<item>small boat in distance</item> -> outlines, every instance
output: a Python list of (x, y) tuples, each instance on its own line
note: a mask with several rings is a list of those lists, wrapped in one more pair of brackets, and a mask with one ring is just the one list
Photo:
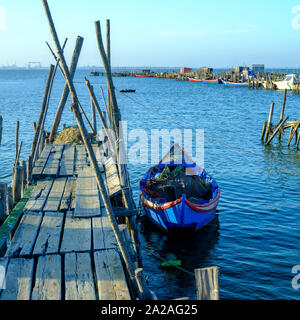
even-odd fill
[(204, 83), (211, 84), (220, 84), (223, 82), (219, 79), (206, 79), (202, 78), (202, 82)]
[(275, 81), (274, 84), (275, 84), (277, 89), (280, 90), (285, 90), (283, 89), (291, 90), (295, 90), (298, 88), (299, 84), (299, 82), (297, 76), (294, 74), (289, 74), (283, 79), (285, 80), (279, 81)]
[(222, 79), (221, 78), (222, 83), (226, 86), (241, 87), (248, 87), (248, 82), (236, 82), (226, 81)]
[(201, 79), (192, 78), (188, 77), (188, 81), (195, 82), (203, 82), (203, 80)]
[(132, 92), (136, 92), (136, 90), (134, 89), (122, 89), (124, 90), (120, 90), (120, 92), (125, 93)]
[(99, 76), (100, 74), (100, 72), (95, 71), (91, 71), (90, 74), (90, 76)]
[(196, 164), (178, 144), (174, 144), (167, 153), (156, 166), (151, 167), (140, 181), (139, 185), (140, 199), (147, 218), (157, 226), (165, 231), (186, 231), (188, 230), (197, 231), (211, 222), (215, 215), (220, 196), (220, 190), (216, 181), (203, 169)]

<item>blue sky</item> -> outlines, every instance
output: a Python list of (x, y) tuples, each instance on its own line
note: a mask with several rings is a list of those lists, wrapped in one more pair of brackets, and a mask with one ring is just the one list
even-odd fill
[[(196, 68), (201, 66), (222, 67), (230, 67), (236, 65), (250, 65), (254, 63), (263, 63), (268, 67), (300, 67), (300, 29), (293, 27), (292, 22), (300, 24), (300, 0), (275, 1), (267, 0), (253, 0), (249, 1), (233, 0), (212, 0), (208, 1), (194, 0), (154, 0), (148, 1), (128, 0), (124, 1), (114, 0), (107, 1), (95, 0), (48, 0), (48, 1), (61, 43), (67, 36), (69, 40), (66, 49), (66, 57), (70, 59), (77, 34), (85, 38), (79, 65), (101, 65), (95, 37), (94, 21), (100, 20), (105, 36), (105, 19), (111, 19), (112, 66), (169, 66), (173, 67), (188, 66)], [(1, 42), (0, 55), (0, 66), (14, 63), (23, 66), (29, 61), (40, 61), (45, 67), (54, 61), (45, 44), (46, 39), (54, 47), (41, 0), (0, 0), (0, 38)]]

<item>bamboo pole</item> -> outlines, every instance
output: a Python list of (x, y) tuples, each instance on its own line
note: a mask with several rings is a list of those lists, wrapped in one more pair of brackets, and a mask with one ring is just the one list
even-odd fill
[(265, 145), (268, 145), (272, 140), (276, 134), (284, 124), (288, 118), (288, 116), (286, 116), (279, 124), (276, 128), (271, 136), (265, 143)]
[[(60, 123), (64, 108), (68, 98), (70, 90), (68, 85), (66, 81), (65, 85), (59, 104), (51, 130), (49, 139), (50, 143), (52, 143), (57, 132)], [(70, 71), (70, 76), (72, 80), (73, 80), (77, 66), (84, 39), (81, 37), (77, 37), (76, 43), (71, 62)], [(64, 76), (64, 73), (62, 69), (61, 71)]]
[[(52, 18), (48, 5), (47, 0), (43, 0), (44, 7), (51, 31), (57, 49), (58, 55), (61, 61), (63, 70), (69, 87), (72, 98), (72, 104), (71, 109), (73, 112), (76, 120), (84, 142), (92, 167), (94, 170), (98, 187), (99, 187), (100, 193), (104, 203), (105, 208), (120, 250), (123, 259), (128, 271), (131, 280), (137, 292), (138, 292), (138, 279), (136, 279), (134, 272), (134, 268), (131, 262), (130, 258), (126, 249), (126, 244), (122, 241), (119, 230), (109, 198), (106, 189), (94, 152), (89, 139), (88, 134), (86, 129), (80, 112), (79, 111), (77, 94), (63, 55)], [(145, 289), (145, 294), (139, 298), (144, 298), (149, 291), (147, 293), (147, 288), (143, 288)]]
[(43, 101), (36, 129), (32, 143), (30, 155), (32, 158), (33, 159), (36, 149), (39, 135), (39, 133), (42, 127), (43, 118), (46, 111), (47, 105), (46, 107), (48, 95), (50, 85), (54, 70), (54, 66), (52, 65), (50, 65), (49, 73), (48, 76), (45, 90), (44, 94)]
[(265, 143), (268, 139), (269, 135), (272, 122), (272, 118), (274, 109), (274, 103), (272, 103), (270, 108), (268, 121), (267, 126), (265, 137)]

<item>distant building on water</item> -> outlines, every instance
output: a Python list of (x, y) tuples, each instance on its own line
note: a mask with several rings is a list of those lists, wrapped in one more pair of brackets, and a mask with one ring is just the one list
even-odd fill
[(192, 72), (192, 68), (182, 67), (180, 69), (180, 74), (191, 73)]

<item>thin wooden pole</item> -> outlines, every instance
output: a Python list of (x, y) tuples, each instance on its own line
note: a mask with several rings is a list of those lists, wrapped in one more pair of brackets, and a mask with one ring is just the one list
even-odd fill
[(295, 126), (296, 127), (291, 127), (290, 135), (288, 141), (287, 146), (289, 146), (293, 138), (293, 137), (297, 131), (300, 123), (299, 121)]
[[(65, 74), (65, 78), (67, 81), (73, 101), (71, 109), (73, 112), (79, 128), (85, 146), (89, 156), (92, 167), (95, 173), (96, 179), (105, 208), (115, 236), (122, 256), (125, 264), (127, 268), (130, 278), (136, 289), (136, 292), (138, 292), (138, 288), (137, 279), (135, 278), (134, 269), (129, 256), (125, 249), (126, 247), (121, 238), (120, 233), (109, 198), (106, 189), (95, 155), (89, 139), (88, 134), (86, 129), (80, 112), (79, 111), (77, 94), (64, 58), (51, 15), (48, 5), (47, 0), (43, 0), (43, 3), (48, 21), (50, 26), (51, 32), (57, 49), (58, 55), (61, 61), (63, 70)], [(147, 293), (147, 288), (144, 288), (146, 293)]]
[(0, 181), (0, 225), (4, 222), (7, 217), (7, 211), (8, 213), (7, 206), (8, 187), (6, 183), (1, 183)]
[(46, 112), (48, 95), (49, 89), (51, 84), (51, 80), (53, 75), (54, 69), (54, 65), (50, 65), (50, 67), (47, 81), (42, 105), (36, 129), (32, 143), (30, 155), (33, 158), (36, 150), (39, 134), (42, 127), (42, 124), (45, 112)]
[[(62, 116), (64, 108), (68, 98), (70, 90), (69, 89), (68, 83), (66, 82), (61, 98), (59, 104), (51, 130), (49, 139), (50, 143), (53, 143), (55, 135), (56, 135)], [(84, 39), (83, 38), (78, 36), (76, 41), (75, 48), (73, 52), (70, 69), (70, 76), (72, 80), (73, 80), (77, 66)], [(64, 73), (62, 69), (61, 71), (64, 76)]]
[(19, 131), (20, 123), (21, 122), (17, 121), (16, 126), (16, 130), (15, 145), (15, 162), (14, 166), (18, 165), (17, 160), (19, 145)]
[(100, 24), (100, 21), (95, 21), (95, 25), (98, 47), (103, 63), (104, 67), (107, 77), (107, 84), (109, 92), (110, 98), (108, 101), (111, 101), (111, 111), (109, 108), (110, 114), (109, 113), (110, 120), (113, 113), (115, 117), (115, 121), (112, 123), (116, 136), (116, 140), (118, 140), (118, 135), (119, 133), (118, 126), (120, 118), (119, 117), (119, 112), (113, 84), (111, 74), (111, 69), (108, 61), (105, 52), (102, 39)]
[(296, 149), (298, 149), (300, 138), (300, 133), (299, 131), (296, 143)]
[(96, 111), (95, 106), (92, 99), (91, 100), (91, 106), (92, 120), (93, 132), (96, 136), (97, 132), (97, 128), (96, 115)]
[(288, 116), (286, 116), (276, 128), (272, 135), (271, 136), (265, 143), (265, 145), (268, 145), (272, 140), (276, 134), (284, 124), (288, 118)]
[(265, 137), (265, 143), (268, 139), (269, 135), (272, 122), (273, 113), (274, 109), (274, 103), (272, 103), (270, 108), (268, 121), (267, 126)]
[[(111, 71), (111, 56), (110, 39), (110, 21), (108, 18), (106, 21), (106, 49), (107, 61), (110, 69)], [(108, 87), (107, 90), (107, 97), (109, 109), (110, 109), (111, 101), (110, 91)]]
[(264, 123), (261, 136), (261, 140), (264, 140), (264, 138), (266, 130), (267, 125), (267, 121), (264, 121)]

